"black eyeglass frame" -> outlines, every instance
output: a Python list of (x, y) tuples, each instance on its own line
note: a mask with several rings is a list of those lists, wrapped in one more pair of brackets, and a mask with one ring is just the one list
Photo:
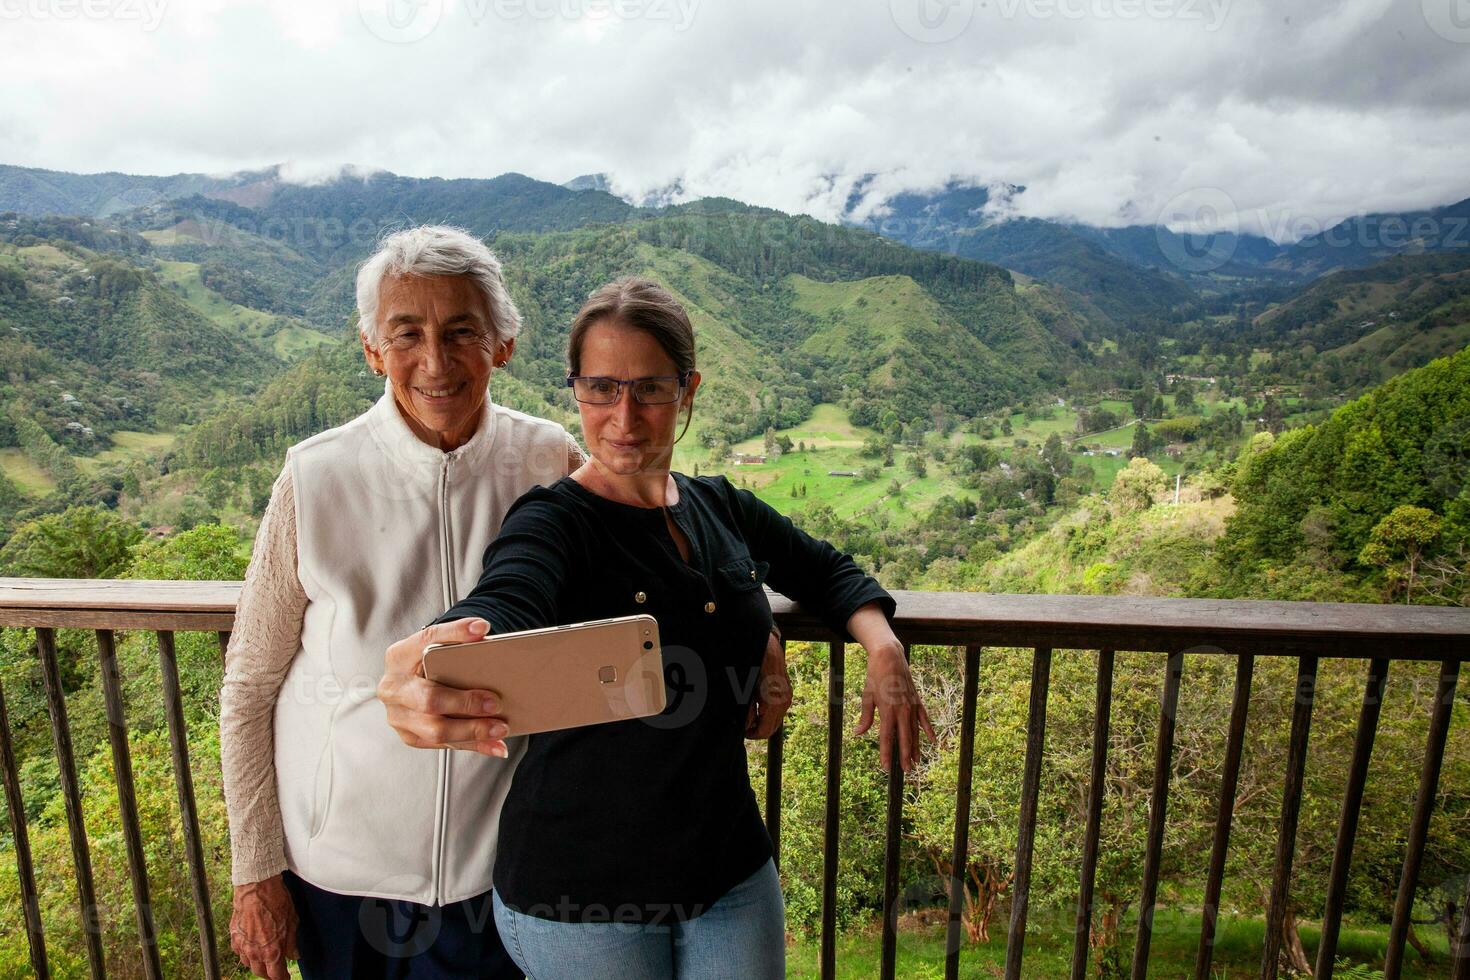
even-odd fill
[[(636, 389), (632, 389), (632, 396), (639, 405), (653, 405), (672, 404), (678, 402), (692, 377), (693, 371), (686, 371), (674, 376), (649, 376), (625, 380), (606, 376), (577, 376), (569, 375), (566, 380), (566, 387), (571, 389), (575, 400), (585, 404), (597, 404), (602, 405), (615, 404), (620, 400), (623, 387), (636, 385), (642, 382), (673, 380), (678, 382), (679, 393), (668, 401), (649, 402), (640, 397)], [(577, 397), (575, 382), (591, 380), (611, 382), (618, 386), (617, 392), (613, 399), (605, 402), (584, 400)]]

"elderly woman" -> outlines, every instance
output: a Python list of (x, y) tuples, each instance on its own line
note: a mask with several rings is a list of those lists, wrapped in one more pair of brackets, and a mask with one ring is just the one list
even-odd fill
[(478, 693), (448, 692), (413, 673), (425, 644), (640, 613), (657, 618), (668, 672), (683, 679), (659, 717), (528, 736), (525, 754), (502, 808), (493, 895), (496, 921), (517, 964), (535, 978), (779, 977), (785, 975), (783, 902), (768, 840), (750, 784), (742, 736), (772, 617), (762, 582), (798, 600), (869, 651), (860, 732), (879, 710), (882, 759), (894, 748), (904, 769), (917, 762), (919, 730), (934, 734), (889, 621), (893, 599), (845, 555), (805, 534), (769, 506), (720, 477), (691, 478), (669, 470), (680, 415), (686, 428), (700, 381), (690, 320), (673, 296), (653, 282), (630, 277), (595, 291), (572, 325), (567, 360), (591, 459), (566, 478), (526, 493), (509, 511), (475, 588), (434, 626), (393, 646), (380, 690), (391, 722), (410, 746), (485, 739), (485, 721), (445, 719)]
[(582, 463), (581, 450), (561, 426), (495, 405), (487, 398), (487, 383), (513, 352), (520, 321), (495, 257), (481, 242), (456, 228), (420, 227), (388, 236), (357, 274), (359, 328), (367, 364), (386, 381), (384, 395), (364, 414), (291, 448), (259, 528), (230, 643), (221, 700), (221, 741), (235, 884), (231, 937), (235, 951), (256, 975), (285, 979), (287, 958), (299, 958), (304, 977), (518, 977), (491, 924), (488, 903), (498, 812), (514, 762), (502, 744), (491, 754), (414, 752), (395, 737), (375, 696), (386, 646), (451, 605), (478, 576), (484, 549), (496, 535), (509, 504), (533, 487), (554, 482)]

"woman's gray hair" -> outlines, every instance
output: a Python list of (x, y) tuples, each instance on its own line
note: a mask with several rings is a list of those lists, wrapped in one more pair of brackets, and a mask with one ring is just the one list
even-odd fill
[(375, 346), (378, 342), (378, 314), (382, 282), (388, 276), (462, 275), (468, 277), (484, 297), (496, 343), (502, 343), (517, 336), (520, 328), (520, 315), (504, 283), (500, 262), (485, 244), (463, 229), (441, 225), (424, 225), (393, 233), (382, 240), (376, 252), (359, 267), (356, 282), (356, 299), (359, 316), (358, 329), (363, 340)]

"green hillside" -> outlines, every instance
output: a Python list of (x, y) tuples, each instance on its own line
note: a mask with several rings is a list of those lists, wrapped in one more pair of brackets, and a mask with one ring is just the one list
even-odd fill
[(1456, 351), (1470, 343), (1470, 255), (1450, 252), (1396, 257), (1365, 269), (1339, 271), (1320, 279), (1289, 300), (1256, 316), (1245, 339), (1250, 343), (1285, 350), (1286, 356), (1273, 359), (1273, 372), (1284, 378), (1303, 375), (1320, 377), (1330, 383), (1374, 383)]
[(883, 276), (848, 282), (824, 283), (795, 274), (783, 281), (794, 293), (793, 308), (811, 318), (816, 325), (797, 348), (813, 366), (813, 373), (837, 383), (856, 383), (872, 402), (881, 402), (906, 420), (925, 416), (937, 401), (956, 414), (972, 416), (995, 403), (994, 391), (1020, 388), (1025, 384), (1004, 362), (909, 276)]
[[(1233, 487), (1240, 508), (1231, 521), (1223, 548), (1232, 567), (1245, 576), (1292, 562), (1307, 562), (1364, 574), (1414, 574), (1413, 566), (1442, 553), (1452, 563), (1463, 563), (1470, 540), (1470, 347), (1395, 378), (1334, 412), (1324, 423), (1287, 432), (1278, 439), (1260, 438), (1242, 458)], [(1368, 546), (1386, 545), (1388, 551), (1375, 554)]]
[[(67, 444), (82, 454), (105, 446), (104, 438), (114, 430), (167, 428), (204, 417), (224, 400), (257, 388), (280, 370), (280, 361), (257, 345), (204, 316), (176, 295), (147, 268), (63, 241), (39, 245), (18, 245), (0, 240), (0, 353), (8, 367), (4, 385), (6, 406), (36, 418), (52, 438), (74, 440)], [(85, 426), (98, 441), (92, 447), (74, 435)]]

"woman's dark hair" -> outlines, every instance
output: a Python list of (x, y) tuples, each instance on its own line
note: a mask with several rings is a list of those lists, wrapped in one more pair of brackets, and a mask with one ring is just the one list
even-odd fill
[[(567, 356), (571, 375), (581, 374), (581, 351), (586, 332), (594, 324), (605, 320), (621, 323), (649, 334), (675, 363), (677, 372), (682, 375), (696, 370), (694, 331), (687, 314), (680, 303), (661, 285), (645, 277), (625, 276), (601, 286), (590, 295), (574, 319), (570, 331)], [(692, 407), (683, 428), (686, 433), (692, 413)]]

